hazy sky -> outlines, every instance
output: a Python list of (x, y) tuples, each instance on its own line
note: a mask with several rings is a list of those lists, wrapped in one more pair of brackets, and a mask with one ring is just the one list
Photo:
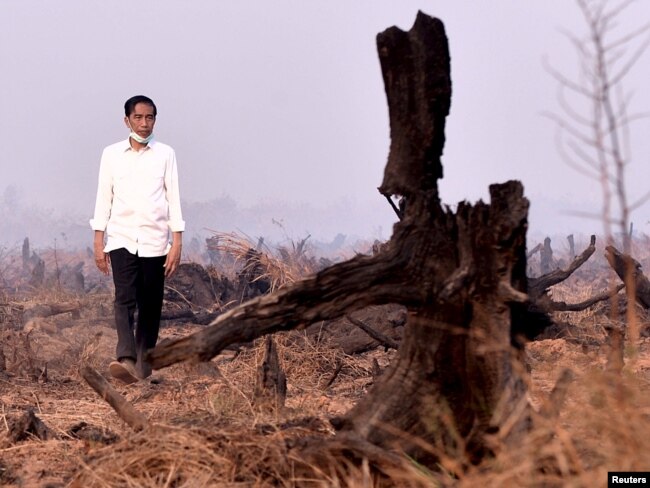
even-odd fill
[[(445, 176), (440, 185), (443, 201), (450, 204), (487, 197), (488, 184), (520, 178), (532, 203), (531, 229), (550, 233), (579, 229), (589, 233), (602, 231), (601, 223), (565, 215), (571, 210), (600, 207), (600, 187), (568, 167), (557, 154), (554, 125), (540, 114), (558, 110), (556, 81), (543, 69), (543, 58), (571, 74), (577, 69), (572, 47), (559, 30), (585, 31), (577, 6), (570, 0), (528, 0), (454, 1), (367, 0), (287, 1), (147, 0), (135, 2), (96, 0), (0, 0), (0, 192), (12, 184), (29, 203), (90, 218), (93, 210), (101, 148), (128, 135), (122, 121), (124, 100), (137, 93), (153, 97), (159, 109), (156, 137), (177, 149), (183, 200), (197, 202), (228, 195), (244, 206), (262, 201), (311, 202), (324, 207), (345, 203), (351, 211), (340, 219), (387, 226), (395, 218), (376, 189), (381, 181), (389, 144), (388, 114), (375, 44), (375, 34), (393, 25), (409, 30), (419, 9), (443, 20), (450, 41), (453, 93), (443, 165)], [(634, 133), (634, 160), (629, 169), (630, 194), (639, 196), (650, 188), (650, 152), (647, 120)], [(650, 59), (647, 54), (631, 74), (628, 87), (635, 91), (634, 105), (650, 110)], [(650, 1), (642, 0), (630, 9), (630, 26), (650, 20)], [(649, 219), (647, 204), (632, 217), (641, 229)]]

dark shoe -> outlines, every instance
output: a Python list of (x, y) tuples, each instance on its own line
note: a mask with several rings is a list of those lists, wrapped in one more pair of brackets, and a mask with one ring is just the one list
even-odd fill
[(130, 359), (123, 359), (119, 361), (114, 361), (109, 364), (109, 371), (112, 376), (126, 384), (131, 384), (140, 380), (136, 372), (135, 366), (135, 362)]

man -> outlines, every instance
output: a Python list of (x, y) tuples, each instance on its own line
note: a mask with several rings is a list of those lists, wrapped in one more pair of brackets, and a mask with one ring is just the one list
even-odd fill
[[(174, 273), (180, 262), (184, 224), (181, 210), (176, 159), (172, 148), (153, 139), (153, 133), (157, 112), (154, 102), (146, 96), (135, 96), (126, 101), (124, 122), (130, 133), (128, 139), (106, 147), (101, 158), (98, 187), (94, 217), (89, 223), (94, 231), (94, 252), (96, 265), (102, 273), (108, 275), (111, 266), (115, 288), (114, 310), (117, 333), (116, 361), (110, 363), (109, 370), (112, 376), (125, 383), (130, 384), (151, 375), (151, 366), (144, 359), (144, 352), (157, 344), (163, 297), (164, 279)], [(137, 309), (137, 325), (135, 319)]]

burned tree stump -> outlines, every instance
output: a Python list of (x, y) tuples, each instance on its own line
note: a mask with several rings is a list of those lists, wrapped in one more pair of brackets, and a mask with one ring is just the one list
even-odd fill
[(272, 336), (267, 336), (265, 346), (265, 356), (263, 361), (258, 370), (254, 393), (254, 403), (257, 408), (267, 410), (280, 410), (284, 407), (287, 389), (286, 376), (281, 366), (276, 346)]
[(397, 459), (389, 451), (396, 449), (433, 468), (437, 461), (431, 450), (421, 448), (427, 442), (448, 455), (465, 454), (467, 463), (476, 463), (504, 445), (519, 442), (528, 429), (526, 369), (523, 362), (521, 338), (531, 326), (527, 311), (526, 242), (528, 203), (521, 184), (515, 181), (490, 186), (490, 204), (460, 202), (455, 213), (440, 203), (437, 182), (443, 173), (440, 159), (445, 141), (444, 129), (451, 102), (450, 59), (443, 23), (420, 12), (412, 29), (407, 33), (393, 26), (376, 37), (389, 109), (391, 132), (390, 152), (380, 193), (405, 197), (406, 206), (389, 242), (374, 256), (358, 256), (323, 270), (312, 277), (267, 296), (256, 298), (219, 316), (211, 326), (189, 337), (158, 346), (148, 357), (156, 369), (190, 358), (207, 361), (231, 344), (318, 321), (336, 318), (368, 305), (398, 303), (408, 308), (408, 317), (397, 358), (379, 378), (361, 402), (336, 423), (338, 436), (304, 451), (305, 456), (328, 449), (328, 442), (346, 444), (347, 452), (375, 459)]
[(551, 239), (548, 237), (546, 237), (543, 245), (540, 251), (540, 270), (542, 275), (552, 272), (554, 268), (553, 263), (553, 253), (551, 245)]
[(571, 259), (575, 259), (576, 255), (575, 250), (575, 243), (573, 234), (571, 234), (567, 236), (567, 240), (569, 244), (569, 255)]

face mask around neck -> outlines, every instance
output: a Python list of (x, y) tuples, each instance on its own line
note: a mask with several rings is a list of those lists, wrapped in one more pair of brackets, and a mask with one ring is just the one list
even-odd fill
[(141, 144), (147, 144), (152, 140), (154, 136), (153, 132), (148, 136), (145, 138), (142, 137), (133, 131), (129, 123), (129, 127), (131, 130), (129, 137)]

